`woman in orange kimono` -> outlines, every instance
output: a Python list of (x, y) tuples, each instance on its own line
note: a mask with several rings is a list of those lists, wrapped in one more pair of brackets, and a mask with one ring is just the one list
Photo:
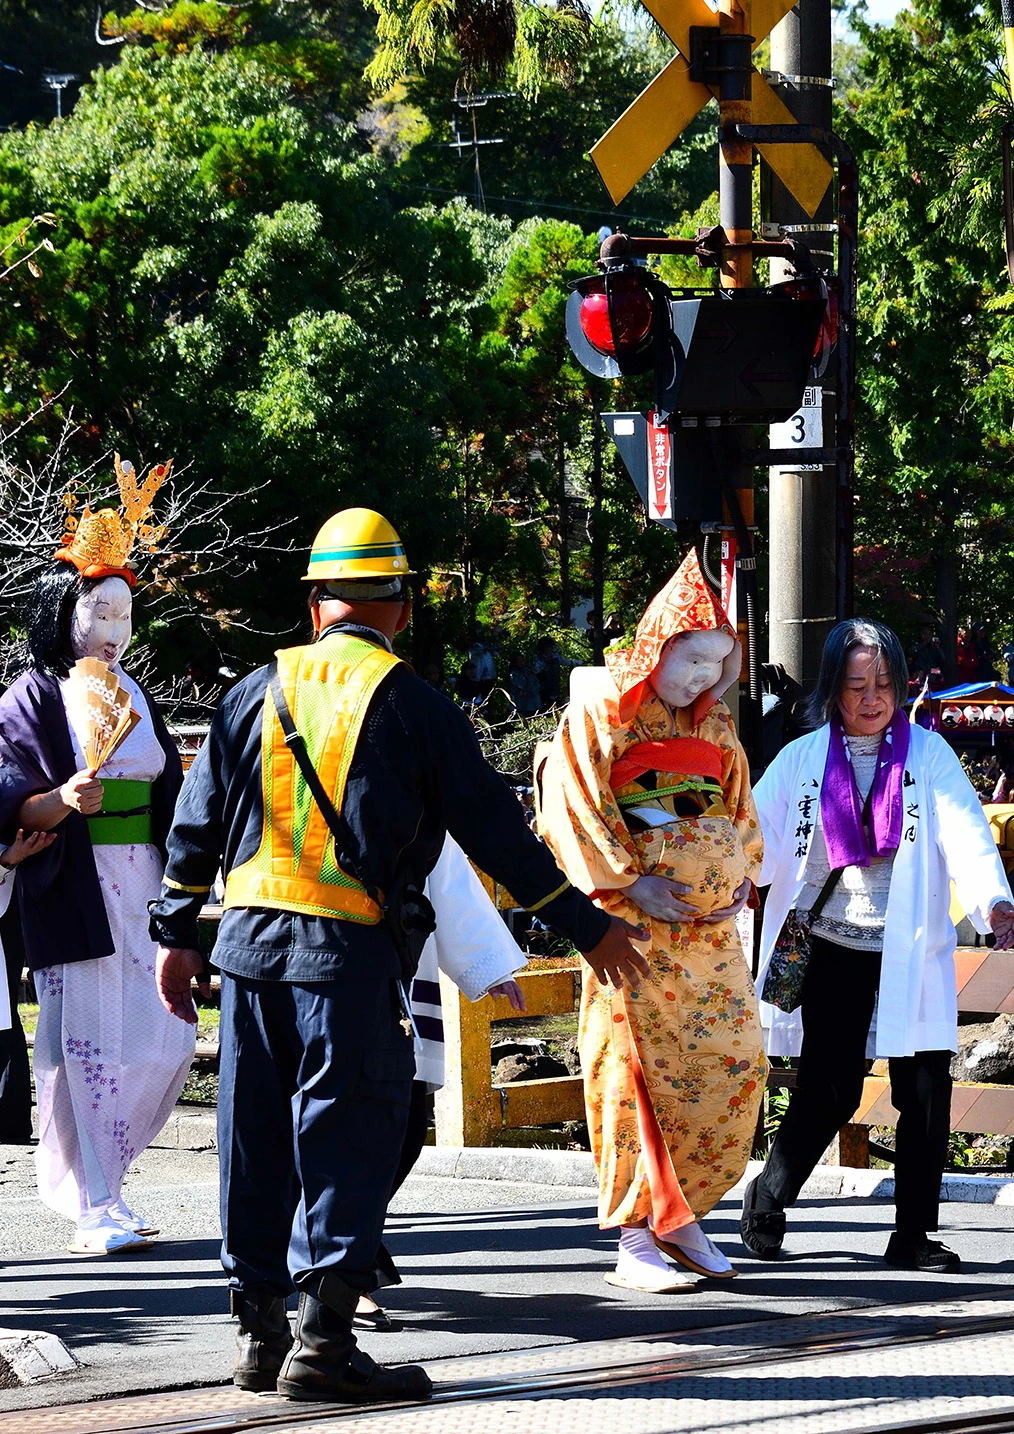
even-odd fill
[(580, 669), (573, 675), (571, 701), (541, 769), (540, 830), (568, 877), (605, 909), (650, 932), (643, 949), (652, 971), (637, 990), (604, 985), (585, 968), (579, 1038), (589, 1129), (600, 1183), (599, 1218), (602, 1228), (620, 1227), (620, 1251), (610, 1283), (662, 1293), (695, 1286), (688, 1272), (722, 1279), (737, 1272), (697, 1224), (746, 1170), (767, 1072), (756, 999), (734, 918), (752, 896), (763, 850), (746, 761), (728, 709), (719, 699), (739, 675), (741, 658), (734, 632), (691, 552), (675, 576), (647, 607), (631, 648), (606, 653), (606, 668)]

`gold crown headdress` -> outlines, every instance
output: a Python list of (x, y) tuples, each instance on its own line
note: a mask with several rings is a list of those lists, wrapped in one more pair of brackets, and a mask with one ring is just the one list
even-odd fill
[(114, 460), (117, 482), (121, 498), (121, 509), (101, 508), (93, 511), (87, 501), (79, 519), (74, 514), (78, 499), (76, 485), (71, 486), (64, 498), (67, 514), (62, 546), (53, 554), (55, 559), (72, 563), (84, 577), (94, 578), (121, 576), (133, 587), (137, 578), (128, 562), (136, 540), (149, 552), (154, 552), (165, 535), (165, 528), (147, 521), (155, 495), (169, 475), (173, 460), (151, 466), (142, 484), (133, 465), (116, 454)]

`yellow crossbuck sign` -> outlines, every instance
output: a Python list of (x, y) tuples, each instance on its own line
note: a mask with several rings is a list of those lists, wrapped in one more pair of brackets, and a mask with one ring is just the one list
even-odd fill
[[(614, 203), (618, 204), (676, 140), (684, 128), (717, 93), (717, 87), (690, 79), (690, 27), (705, 26), (717, 30), (719, 17), (706, 0), (642, 0), (646, 8), (680, 52), (645, 89), (589, 152)], [(815, 214), (833, 174), (830, 164), (813, 144), (758, 145), (758, 151), (811, 218)], [(763, 125), (788, 125), (797, 121), (760, 73), (752, 72), (752, 123)], [(749, 29), (757, 46), (798, 0), (752, 0)]]

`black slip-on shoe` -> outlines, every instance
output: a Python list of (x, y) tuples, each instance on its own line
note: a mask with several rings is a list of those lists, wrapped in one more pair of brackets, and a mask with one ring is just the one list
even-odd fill
[(363, 1311), (357, 1310), (353, 1317), (352, 1323), (353, 1329), (375, 1332), (392, 1332), (398, 1327), (387, 1311), (378, 1305), (373, 1311)]
[(740, 1221), (741, 1239), (746, 1248), (759, 1259), (772, 1261), (778, 1258), (783, 1244), (786, 1228), (786, 1218), (783, 1210), (759, 1211), (755, 1209), (756, 1191), (759, 1175), (748, 1187), (744, 1195), (742, 1215)]
[(894, 1232), (890, 1238), (884, 1257), (885, 1263), (899, 1268), (936, 1273), (958, 1273), (962, 1267), (960, 1257), (937, 1240), (928, 1239), (912, 1240)]

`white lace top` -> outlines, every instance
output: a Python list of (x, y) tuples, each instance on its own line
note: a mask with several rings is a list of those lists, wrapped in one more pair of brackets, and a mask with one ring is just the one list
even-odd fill
[[(894, 857), (872, 857), (868, 867), (851, 866), (844, 869), (813, 927), (814, 933), (836, 944), (853, 949), (877, 951), (882, 949), (884, 925)], [(797, 903), (798, 909), (808, 911), (816, 900), (830, 872), (826, 846), (818, 809), (817, 823), (805, 870), (805, 884)], [(870, 737), (845, 737), (860, 796), (865, 800), (874, 780), (881, 735)]]

